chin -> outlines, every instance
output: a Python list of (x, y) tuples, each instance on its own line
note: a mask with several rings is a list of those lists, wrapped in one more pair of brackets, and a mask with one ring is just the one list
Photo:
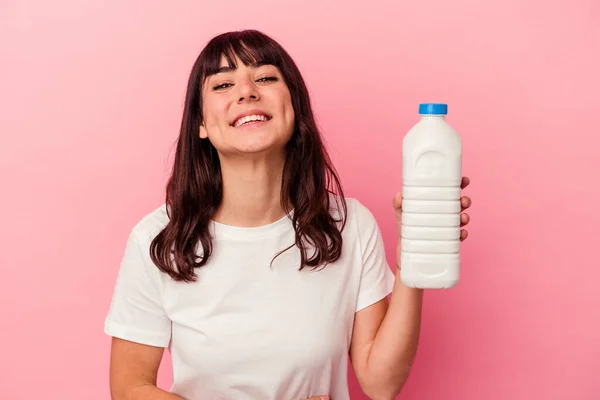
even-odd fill
[(270, 145), (262, 143), (249, 143), (244, 145), (236, 146), (237, 152), (238, 153), (251, 155), (252, 154), (259, 154), (280, 153), (285, 151), (285, 146), (277, 144), (272, 144)]
[(265, 153), (279, 153), (285, 151), (285, 147), (291, 136), (289, 137), (267, 131), (261, 131), (257, 130), (253, 132), (248, 130), (244, 132), (237, 132), (236, 143), (231, 147), (235, 147), (236, 153), (250, 154)]

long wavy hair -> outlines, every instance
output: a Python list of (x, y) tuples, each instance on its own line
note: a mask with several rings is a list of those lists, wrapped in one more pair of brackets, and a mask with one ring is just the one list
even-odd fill
[[(286, 155), (283, 171), (281, 193), (281, 205), (290, 212), (295, 233), (295, 243), (276, 254), (274, 258), (295, 245), (299, 248), (301, 255), (300, 269), (307, 267), (322, 267), (337, 260), (341, 256), (342, 234), (347, 218), (347, 207), (340, 181), (324, 145), (315, 121), (307, 88), (299, 70), (290, 56), (279, 43), (263, 33), (255, 30), (245, 30), (221, 34), (211, 39), (195, 61), (189, 77), (182, 119), (172, 172), (166, 187), (166, 203), (169, 222), (153, 240), (150, 247), (150, 256), (158, 268), (177, 281), (193, 282), (198, 278), (194, 270), (207, 264), (212, 252), (212, 238), (209, 230), (211, 221), (222, 201), (222, 178), (218, 153), (210, 141), (199, 138), (199, 131), (202, 120), (202, 86), (206, 78), (218, 71), (222, 57), (226, 58), (230, 66), (235, 67), (236, 56), (246, 65), (256, 62), (263, 62), (278, 67), (290, 91), (295, 117), (294, 133), (286, 146)], [(337, 204), (335, 216), (331, 212), (331, 198)], [(196, 254), (199, 247), (202, 254)]]

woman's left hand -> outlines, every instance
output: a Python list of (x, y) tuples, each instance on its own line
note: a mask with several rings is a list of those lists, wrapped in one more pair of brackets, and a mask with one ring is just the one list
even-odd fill
[[(469, 223), (470, 219), (469, 215), (467, 213), (463, 212), (470, 207), (472, 203), (470, 197), (466, 196), (462, 196), (460, 200), (461, 202), (461, 215), (460, 217), (461, 227), (465, 227)], [(463, 177), (461, 183), (461, 189), (466, 188), (470, 183), (470, 179), (467, 177)], [(461, 229), (461, 233), (460, 238), (462, 242), (468, 237), (468, 231), (465, 229)]]
[[(460, 240), (463, 241), (468, 237), (468, 231), (464, 229), (469, 222), (470, 218), (468, 214), (464, 211), (470, 207), (472, 203), (470, 197), (466, 196), (461, 196), (460, 200), (461, 204), (460, 224), (461, 228), (460, 235)], [(402, 204), (402, 193), (400, 192), (394, 197), (393, 204), (395, 211), (396, 218), (398, 227), (398, 232), (400, 236), (401, 232)], [(467, 177), (463, 177), (461, 183), (461, 189), (466, 188), (470, 183), (470, 179)], [(398, 252), (400, 252), (400, 243), (398, 243)]]

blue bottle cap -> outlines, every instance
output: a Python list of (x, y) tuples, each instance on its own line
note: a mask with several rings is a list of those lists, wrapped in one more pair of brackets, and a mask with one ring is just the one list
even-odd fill
[(447, 104), (431, 103), (424, 103), (419, 105), (419, 114), (424, 115), (446, 115), (447, 113), (447, 108), (448, 110)]

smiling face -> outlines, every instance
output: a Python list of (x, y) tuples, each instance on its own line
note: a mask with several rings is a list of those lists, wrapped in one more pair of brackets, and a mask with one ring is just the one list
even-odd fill
[(220, 154), (225, 156), (275, 152), (283, 152), (294, 131), (295, 117), (290, 92), (279, 69), (274, 65), (258, 63), (246, 65), (237, 57), (235, 61), (235, 66), (229, 65), (225, 57), (221, 57), (219, 72), (207, 77), (202, 86), (202, 108), (203, 122), (200, 128), (200, 137), (204, 139), (208, 138)]

